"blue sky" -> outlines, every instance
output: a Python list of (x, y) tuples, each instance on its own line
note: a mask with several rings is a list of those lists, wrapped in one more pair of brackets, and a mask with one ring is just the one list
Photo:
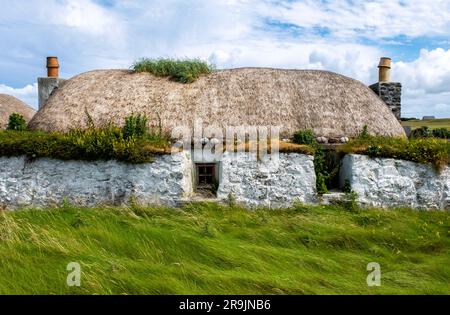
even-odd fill
[(192, 0), (188, 1), (170, 0), (163, 1), (141, 0), (0, 0), (0, 93), (13, 94), (35, 107), (37, 103), (36, 77), (45, 75), (45, 56), (58, 55), (61, 65), (61, 76), (68, 78), (85, 71), (104, 68), (127, 68), (139, 57), (199, 57), (215, 64), (219, 68), (254, 66), (329, 70), (349, 76), (368, 84), (376, 82), (379, 56), (393, 57), (392, 79), (403, 84), (403, 117), (433, 115), (450, 118), (450, 0), (407, 0), (342, 1), (292, 0), (286, 1), (264, 0)]

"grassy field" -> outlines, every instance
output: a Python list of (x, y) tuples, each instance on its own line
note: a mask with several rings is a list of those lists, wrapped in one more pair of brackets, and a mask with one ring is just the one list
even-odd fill
[(450, 118), (443, 118), (445, 119), (424, 120), (417, 120), (403, 121), (401, 122), (402, 126), (411, 126), (413, 130), (414, 129), (419, 128), (423, 126), (427, 126), (432, 129), (441, 128), (445, 128), (450, 129)]
[[(0, 294), (140, 294), (397, 294), (450, 294), (450, 216), (449, 212), (400, 210), (350, 210), (336, 206), (298, 206), (285, 210), (264, 210), (252, 211), (210, 203), (196, 203), (180, 208), (116, 208), (80, 209), (67, 205), (57, 209), (0, 212)], [(81, 287), (67, 287), (67, 264), (71, 262), (78, 262), (82, 267)], [(381, 267), (381, 287), (369, 287), (366, 283), (368, 262), (378, 262)]]

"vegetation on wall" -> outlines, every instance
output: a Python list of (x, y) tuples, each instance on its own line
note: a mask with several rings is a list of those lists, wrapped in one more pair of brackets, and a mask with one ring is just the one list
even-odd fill
[[(432, 131), (428, 128), (429, 135), (411, 139), (381, 136), (370, 136), (367, 126), (364, 126), (359, 136), (343, 145), (336, 147), (337, 152), (341, 155), (346, 154), (361, 154), (373, 157), (402, 159), (425, 164), (432, 164), (439, 170), (446, 165), (450, 165), (450, 143), (448, 140), (438, 139), (435, 134), (441, 134), (446, 135), (447, 130), (436, 129)], [(294, 133), (293, 142), (302, 145), (307, 145), (313, 148), (314, 156), (314, 164), (316, 175), (316, 189), (319, 194), (327, 193), (329, 188), (334, 186), (335, 180), (339, 170), (339, 162), (336, 162), (331, 150), (326, 149), (316, 141), (314, 133), (310, 130), (301, 130)]]
[(446, 128), (442, 128), (432, 129), (427, 126), (423, 126), (416, 129), (412, 130), (410, 137), (413, 138), (428, 138), (432, 137), (446, 139), (450, 139), (450, 131)]
[[(264, 139), (263, 141), (246, 141), (240, 143), (236, 142), (233, 144), (225, 143), (223, 147), (223, 151), (236, 152), (245, 152), (256, 151), (258, 154), (262, 152), (272, 153), (274, 143), (272, 141), (274, 140), (268, 140)], [(283, 153), (296, 153), (310, 155), (314, 155), (315, 151), (315, 147), (311, 145), (299, 144), (289, 142), (279, 141), (277, 143), (277, 148), (278, 152)]]
[(113, 159), (129, 163), (140, 163), (151, 162), (154, 154), (170, 153), (170, 141), (163, 135), (144, 128), (142, 124), (143, 120), (142, 116), (131, 116), (126, 118), (130, 122), (122, 128), (112, 125), (96, 128), (88, 115), (89, 129), (76, 129), (63, 134), (32, 131), (0, 131), (0, 156), (19, 156), (24, 155), (31, 159), (45, 157), (66, 160), (109, 160)]
[(372, 157), (393, 158), (412, 161), (427, 164), (432, 163), (438, 170), (450, 163), (450, 143), (446, 140), (434, 138), (427, 138), (409, 139), (391, 137), (377, 136), (369, 136), (367, 137), (360, 137), (352, 140), (346, 144), (338, 148), (338, 151), (344, 154), (348, 154), (352, 153), (368, 155)]
[[(444, 211), (415, 211), (403, 209), (388, 211), (375, 209), (351, 210), (341, 206), (308, 206), (299, 204), (287, 209), (260, 209), (252, 211), (235, 206), (230, 207), (212, 203), (193, 203), (178, 209), (159, 207), (146, 207), (100, 208), (94, 209), (76, 208), (66, 203), (55, 209), (0, 212), (0, 254), (2, 258), (0, 272), (0, 294), (449, 294), (448, 277), (450, 270), (448, 251), (450, 244), (448, 233), (449, 213)], [(82, 267), (81, 287), (69, 287), (66, 282), (67, 264), (71, 261), (77, 261)], [(381, 286), (367, 286), (366, 265), (374, 260), (382, 266)]]
[(316, 189), (318, 194), (324, 194), (328, 192), (327, 183), (329, 187), (334, 176), (338, 173), (339, 166), (332, 163), (332, 158), (326, 150), (316, 141), (316, 137), (312, 130), (300, 130), (295, 132), (293, 136), (293, 142), (299, 145), (307, 145), (313, 148), (314, 156), (314, 167), (316, 175)]
[(302, 130), (296, 131), (293, 135), (293, 142), (297, 144), (313, 145), (316, 144), (316, 137), (313, 132), (313, 131), (309, 129), (307, 130)]
[[(67, 160), (71, 159), (86, 160), (108, 160), (113, 159), (130, 163), (141, 163), (150, 162), (155, 154), (166, 154), (171, 152), (171, 141), (169, 136), (161, 132), (161, 128), (154, 130), (149, 128), (147, 118), (143, 115), (132, 115), (125, 118), (125, 123), (123, 127), (118, 127), (111, 124), (96, 128), (90, 115), (86, 113), (88, 128), (71, 130), (67, 133), (27, 131), (22, 117), (17, 114), (10, 115), (9, 130), (0, 131), (0, 156), (19, 156), (24, 155), (31, 159), (46, 157)], [(450, 163), (450, 141), (428, 136), (410, 139), (379, 136), (370, 136), (365, 126), (359, 137), (337, 148), (338, 153), (347, 154), (351, 153), (368, 155), (372, 157), (394, 158), (423, 163), (431, 163), (439, 169)], [(292, 153), (313, 154), (317, 181), (317, 191), (322, 194), (327, 192), (327, 185), (329, 188), (338, 172), (338, 167), (329, 151), (317, 142), (311, 130), (295, 132), (293, 139), (293, 143), (279, 142), (279, 152), (286, 153)], [(235, 150), (244, 145), (244, 151), (251, 144), (246, 142), (235, 146)], [(437, 129), (432, 132), (447, 136), (444, 130)], [(267, 150), (271, 151), (270, 143)]]
[(191, 83), (198, 79), (203, 74), (208, 74), (214, 70), (213, 66), (199, 59), (164, 59), (166, 58), (158, 59), (151, 59), (145, 58), (135, 62), (132, 66), (132, 70), (136, 72), (148, 72), (157, 76), (166, 77), (178, 82), (185, 83)]

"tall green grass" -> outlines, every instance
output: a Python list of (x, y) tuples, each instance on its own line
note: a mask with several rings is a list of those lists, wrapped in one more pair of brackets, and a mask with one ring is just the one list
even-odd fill
[[(450, 294), (450, 288), (450, 213), (434, 211), (424, 212), (401, 209), (387, 211), (375, 209), (350, 211), (338, 206), (310, 206), (298, 205), (289, 209), (277, 210), (261, 209), (250, 211), (234, 206), (223, 206), (212, 203), (197, 203), (178, 208), (144, 207), (81, 209), (66, 204), (56, 209), (0, 212), (0, 294), (211, 294)], [(80, 288), (66, 286), (67, 266), (69, 262), (78, 262), (82, 269)], [(378, 262), (381, 267), (381, 287), (369, 287), (366, 282), (368, 262)]]
[(136, 72), (148, 72), (160, 77), (168, 77), (175, 81), (183, 83), (191, 83), (198, 79), (203, 74), (208, 74), (214, 70), (213, 66), (199, 59), (167, 59), (163, 58), (159, 59), (151, 59), (145, 58), (135, 62), (132, 66), (132, 70)]
[(87, 129), (73, 129), (66, 133), (31, 131), (0, 131), (0, 156), (26, 156), (30, 159), (45, 157), (66, 160), (116, 160), (128, 163), (142, 163), (151, 162), (155, 154), (165, 154), (170, 153), (171, 139), (160, 131), (150, 130), (147, 125), (147, 117), (140, 115), (131, 115), (125, 119), (125, 127), (120, 127), (110, 124), (100, 127), (94, 126), (88, 115), (89, 125)]

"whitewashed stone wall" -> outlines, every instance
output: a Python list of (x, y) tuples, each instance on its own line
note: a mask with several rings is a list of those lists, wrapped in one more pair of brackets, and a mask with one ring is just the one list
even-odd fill
[(82, 206), (91, 206), (105, 204), (121, 205), (128, 203), (131, 197), (141, 204), (160, 204), (175, 205), (184, 198), (189, 196), (193, 192), (192, 167), (189, 153), (179, 153), (175, 155), (156, 156), (154, 163), (134, 165), (126, 164), (113, 161), (98, 161), (94, 162), (78, 161), (63, 161), (44, 158), (29, 162), (24, 157), (0, 158), (0, 208), (35, 207), (45, 207), (59, 204), (65, 199), (70, 202)]
[[(43, 158), (30, 162), (23, 157), (0, 158), (0, 208), (43, 207), (58, 205), (65, 199), (70, 202), (82, 206), (91, 206), (107, 204), (116, 205), (127, 204), (131, 198), (143, 205), (156, 204), (177, 205), (193, 196), (193, 164), (189, 151), (172, 155), (157, 156), (153, 163), (133, 165), (110, 161), (63, 161)], [(366, 206), (389, 207), (410, 207), (424, 209), (450, 209), (450, 168), (446, 167), (439, 175), (432, 166), (402, 160), (371, 158), (360, 155), (348, 155), (344, 158), (341, 170), (341, 186), (348, 178), (352, 188), (358, 195), (358, 202)], [(263, 206), (273, 208), (286, 207), (297, 201), (304, 203), (317, 203), (317, 198), (313, 157), (295, 153), (280, 153), (278, 161), (257, 161), (256, 157), (244, 152), (238, 153), (224, 153), (219, 164), (219, 186), (217, 194), (219, 200), (227, 200), (230, 194), (240, 203), (250, 207)]]
[(430, 165), (426, 165), (407, 161), (388, 158), (372, 158), (362, 155), (346, 155), (343, 160), (340, 177), (341, 184), (342, 186), (347, 178), (351, 185), (352, 190), (358, 194), (358, 202), (363, 205), (368, 206), (393, 207), (409, 207), (423, 209), (443, 209), (450, 210), (450, 168), (447, 167), (439, 173)]
[(274, 208), (289, 206), (295, 201), (299, 201), (303, 203), (312, 203), (316, 201), (316, 179), (312, 156), (294, 153), (279, 153), (278, 165), (276, 161), (264, 162), (257, 162), (256, 155), (249, 155), (249, 152), (231, 153), (226, 152), (222, 157), (220, 172), (219, 188), (217, 194), (219, 199), (226, 200), (231, 193), (238, 203), (251, 207), (263, 206)]

